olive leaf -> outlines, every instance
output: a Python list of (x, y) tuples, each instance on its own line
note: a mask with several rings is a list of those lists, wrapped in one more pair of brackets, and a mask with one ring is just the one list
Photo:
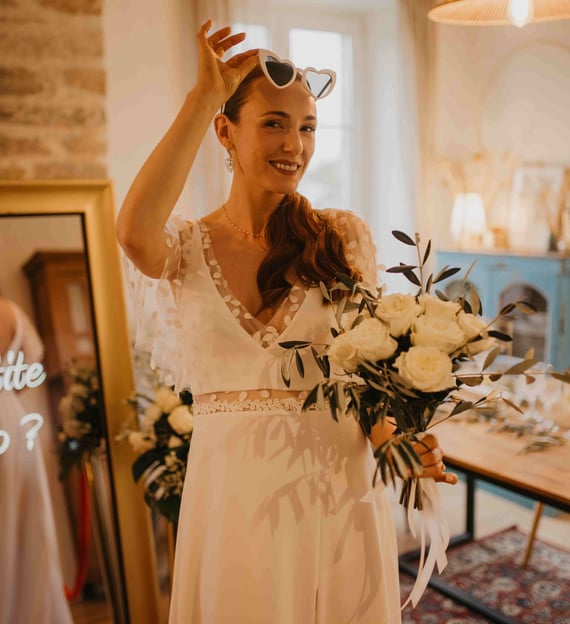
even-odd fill
[(416, 242), (409, 237), (408, 235), (401, 231), (397, 230), (392, 230), (392, 235), (399, 241), (409, 246), (416, 246)]
[(298, 350), (296, 348), (294, 351), (297, 370), (301, 378), (304, 378), (305, 369), (304, 368), (304, 364), (301, 356)]

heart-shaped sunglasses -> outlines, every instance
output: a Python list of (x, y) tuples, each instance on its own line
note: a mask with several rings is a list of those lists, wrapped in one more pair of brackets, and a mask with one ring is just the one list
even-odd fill
[(329, 95), (333, 90), (336, 80), (336, 73), (332, 70), (326, 69), (322, 70), (318, 70), (312, 67), (304, 69), (298, 69), (289, 59), (282, 59), (276, 54), (268, 50), (260, 49), (258, 54), (260, 66), (269, 82), (278, 88), (286, 88), (295, 81), (297, 74), (301, 74), (301, 82), (310, 93), (317, 99), (321, 99)]

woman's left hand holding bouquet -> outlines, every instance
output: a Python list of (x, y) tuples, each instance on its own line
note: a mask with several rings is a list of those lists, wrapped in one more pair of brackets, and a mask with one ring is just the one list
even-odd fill
[[(443, 461), (444, 454), (435, 435), (431, 433), (426, 433), (415, 436), (420, 439), (412, 445), (420, 459), (423, 469), (422, 473), (416, 474), (410, 474), (409, 477), (432, 478), (437, 482), (441, 482), (455, 485), (458, 481), (457, 475), (445, 472), (445, 465)], [(379, 448), (382, 444), (392, 436), (394, 431), (394, 426), (385, 421), (373, 426), (369, 437), (375, 449)]]
[(443, 451), (440, 447), (437, 437), (431, 433), (427, 433), (420, 440), (413, 445), (421, 460), (423, 468), (423, 472), (418, 475), (412, 475), (422, 478), (432, 478), (437, 482), (442, 482), (450, 484), (456, 484), (458, 480), (457, 474), (445, 472), (445, 465), (443, 461), (444, 456)]

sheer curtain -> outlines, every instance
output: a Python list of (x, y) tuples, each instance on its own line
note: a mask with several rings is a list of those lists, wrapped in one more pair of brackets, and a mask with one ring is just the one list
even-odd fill
[[(224, 166), (224, 161), (227, 155), (217, 140), (212, 124), (209, 129), (200, 149), (188, 180), (187, 185), (190, 207), (182, 210), (186, 218), (193, 217), (201, 217), (221, 205), (228, 195), (231, 182), (231, 176)], [(193, 21), (193, 33), (197, 32), (201, 24), (208, 19), (212, 19), (213, 25), (210, 32), (227, 25), (231, 25), (236, 22), (245, 22), (264, 23), (271, 9), (271, 0), (261, 3), (254, 0), (196, 0), (194, 4)], [(197, 59), (197, 49), (194, 37), (193, 42), (193, 56)]]
[(404, 61), (407, 68), (407, 91), (405, 100), (408, 104), (410, 117), (415, 117), (415, 143), (417, 147), (415, 162), (414, 186), (415, 192), (415, 214), (417, 227), (424, 238), (432, 237), (430, 214), (435, 208), (432, 204), (433, 191), (437, 176), (434, 139), (435, 133), (435, 117), (434, 113), (436, 82), (436, 25), (427, 18), (428, 11), (436, 2), (432, 0), (399, 0), (399, 30), (402, 40), (402, 49)]
[[(224, 168), (224, 153), (216, 138), (213, 126), (210, 126), (200, 148), (186, 185), (188, 192), (190, 207), (183, 211), (186, 218), (203, 216), (217, 207), (223, 202), (228, 189), (230, 176)], [(213, 25), (210, 32), (232, 22), (232, 6), (236, 3), (229, 0), (198, 0), (194, 3), (193, 24), (193, 70), (195, 74), (197, 61), (197, 48), (195, 35), (202, 24), (208, 19), (212, 19)]]
[[(430, 204), (429, 199), (432, 174), (431, 157), (432, 150), (434, 69), (435, 41), (432, 25), (427, 21), (427, 12), (432, 0), (394, 0), (372, 14), (367, 21), (368, 54), (365, 68), (369, 86), (367, 98), (370, 140), (366, 149), (368, 176), (367, 186), (369, 212), (367, 218), (372, 228), (379, 251), (379, 260), (384, 263), (395, 264), (400, 261), (414, 261), (413, 250), (405, 248), (391, 236), (392, 229), (400, 229), (411, 234), (418, 230), (424, 239), (431, 237), (429, 221)], [(401, 278), (384, 277), (390, 288), (401, 290), (406, 287)]]

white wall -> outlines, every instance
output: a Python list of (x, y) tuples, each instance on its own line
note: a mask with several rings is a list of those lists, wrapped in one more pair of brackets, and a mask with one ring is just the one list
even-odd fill
[[(468, 159), (477, 152), (487, 150), (493, 158), (510, 151), (518, 163), (570, 164), (570, 20), (530, 25), (520, 29), (513, 27), (467, 27), (438, 25), (436, 153), (458, 160)], [(511, 180), (504, 158), (498, 158), (498, 163), (491, 175), (505, 183), (505, 189), (488, 209), (488, 216), (492, 222), (503, 226), (509, 206), (508, 188)], [(433, 218), (439, 222), (440, 240), (447, 243), (452, 199), (451, 193), (441, 188), (432, 201)]]
[[(106, 0), (104, 8), (104, 41), (107, 75), (107, 104), (109, 147), (108, 156), (108, 172), (114, 186), (117, 210), (119, 208), (136, 173), (175, 117), (193, 80), (194, 62), (192, 55), (192, 47), (195, 36), (192, 11), (192, 2), (173, 0)], [(186, 212), (188, 204), (187, 193), (179, 201), (179, 212)]]

